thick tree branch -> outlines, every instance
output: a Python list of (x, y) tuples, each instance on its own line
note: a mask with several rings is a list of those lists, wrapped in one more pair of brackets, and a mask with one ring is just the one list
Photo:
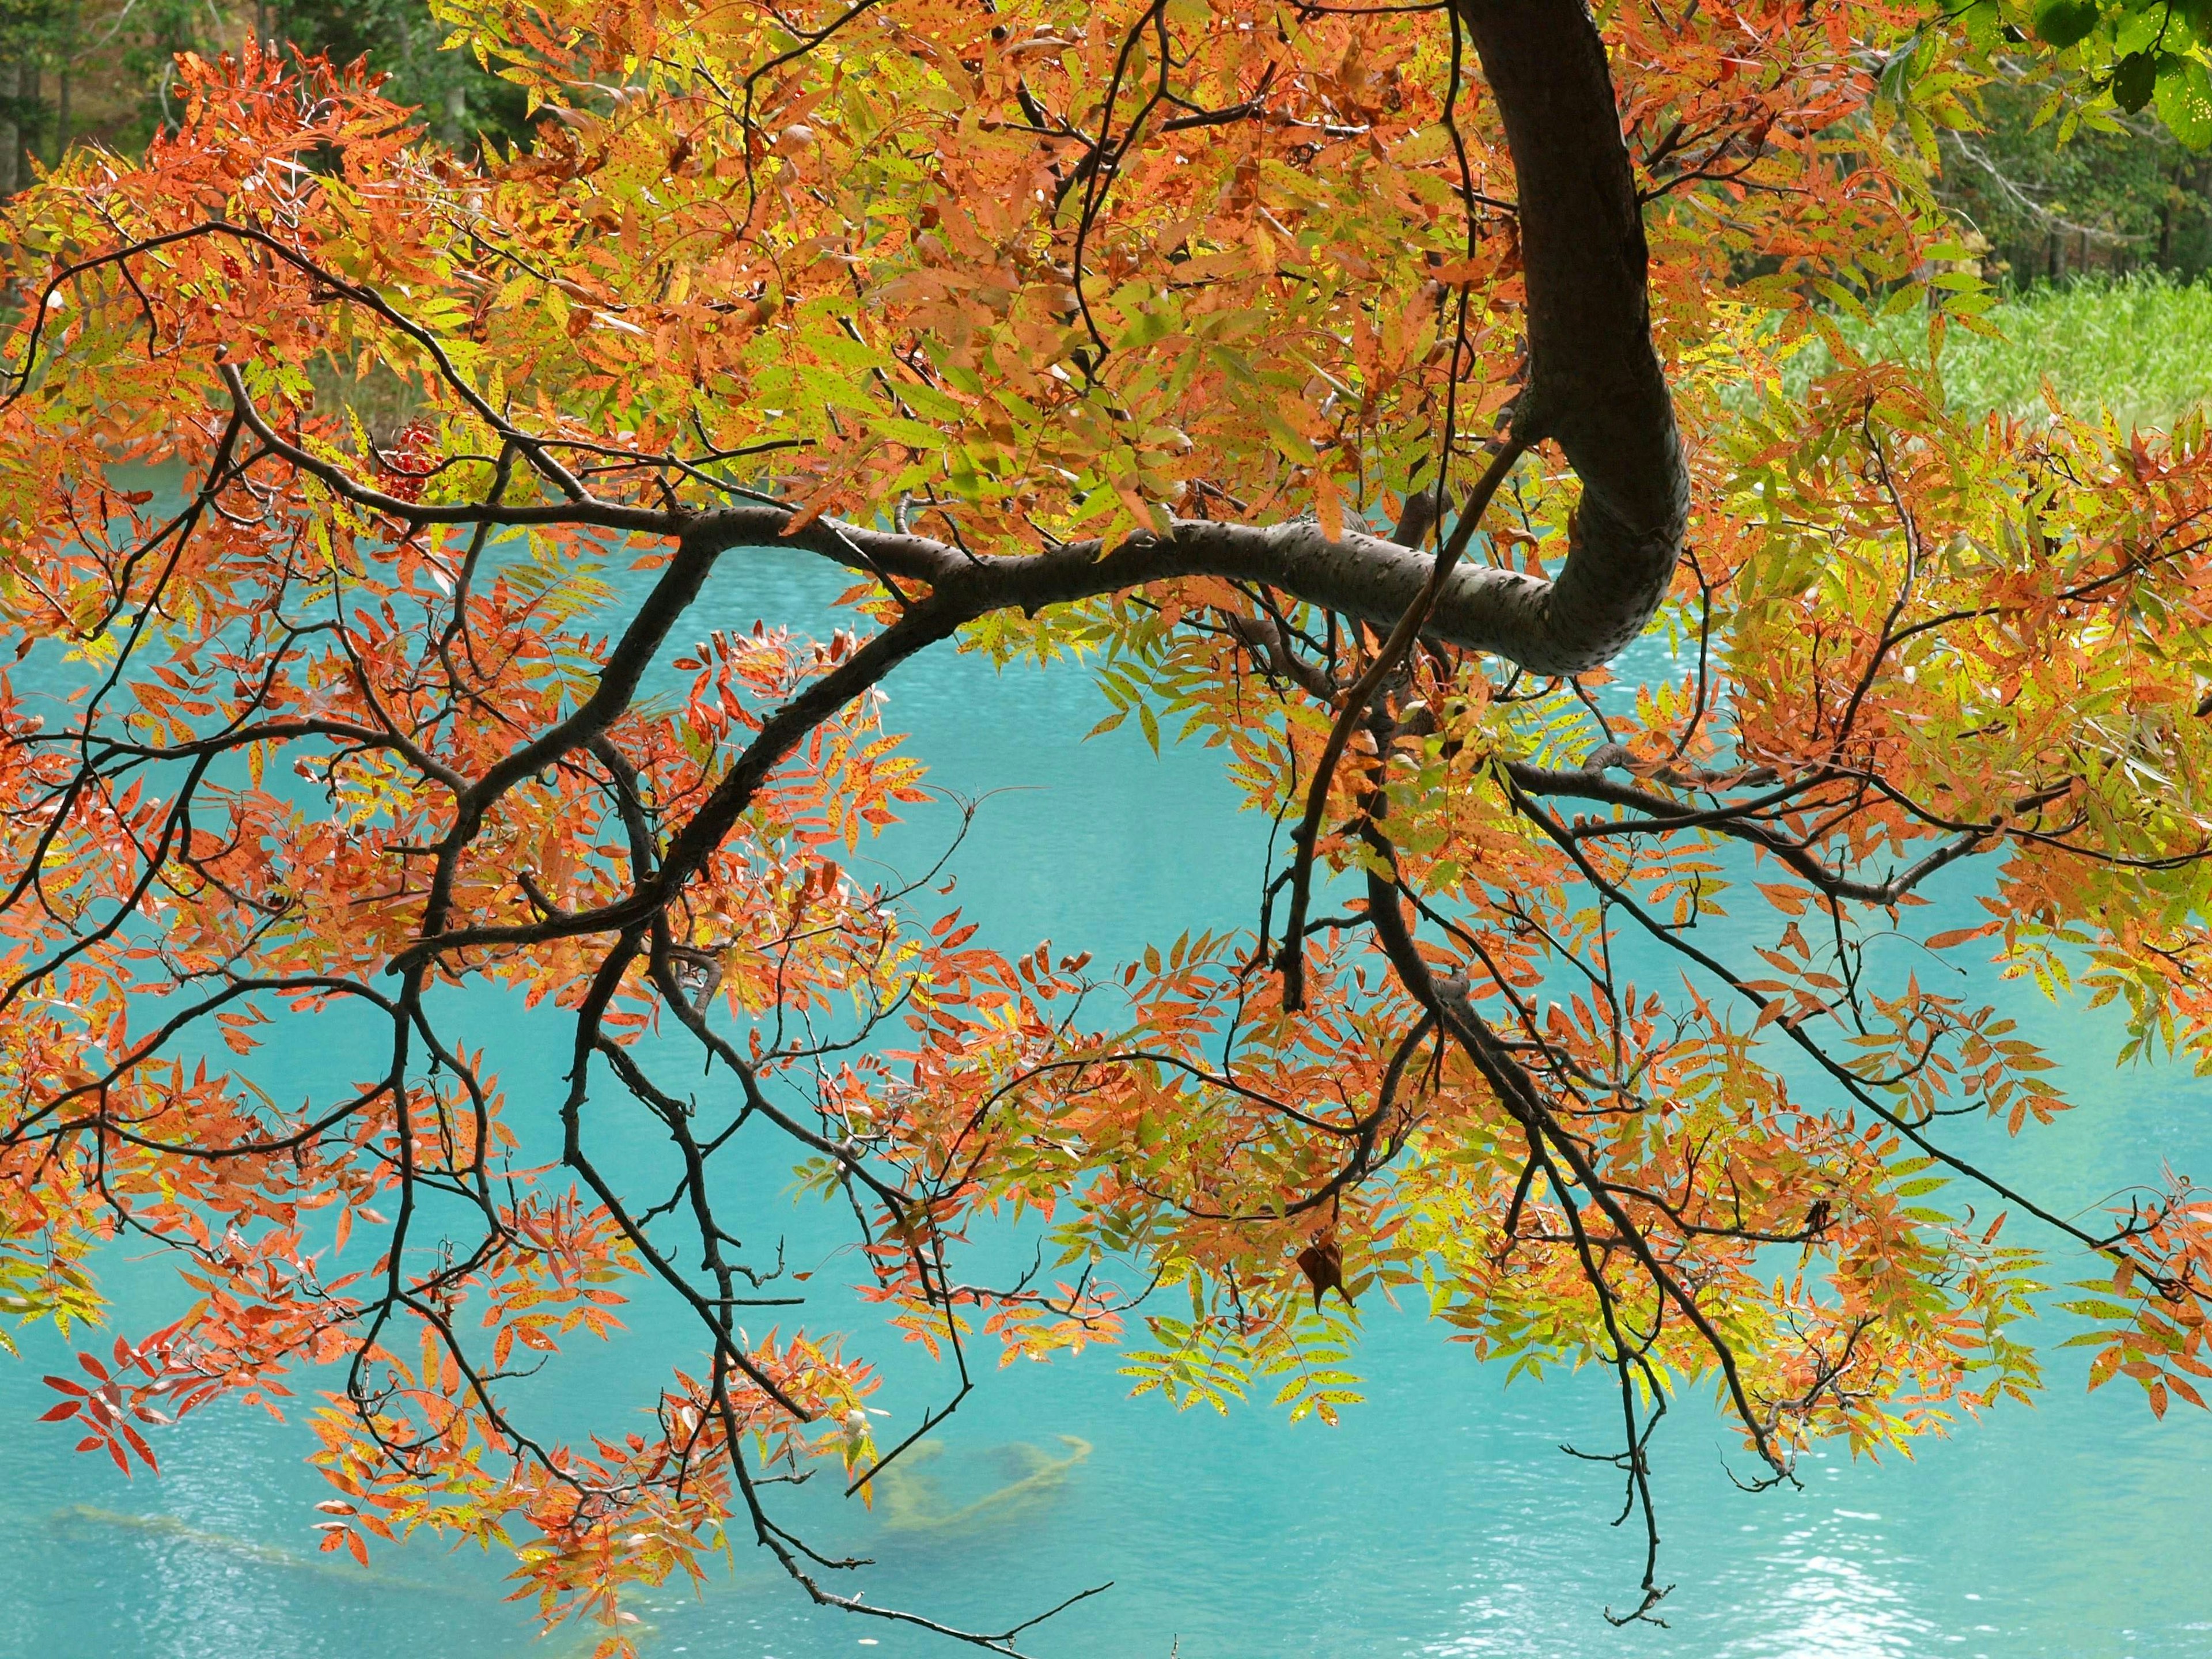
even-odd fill
[(1608, 660), (1641, 632), (1668, 587), (1686, 527), (1689, 481), (1663, 372), (1650, 339), (1646, 277), (1648, 257), (1638, 201), (1601, 34), (1580, 0), (1457, 0), (1500, 112), (1515, 167), (1526, 289), (1529, 380), (1515, 412), (1517, 436), (1555, 439), (1584, 487), (1565, 567), (1548, 588), (1515, 595), (1516, 650), (1492, 647), (1533, 672), (1570, 672)]

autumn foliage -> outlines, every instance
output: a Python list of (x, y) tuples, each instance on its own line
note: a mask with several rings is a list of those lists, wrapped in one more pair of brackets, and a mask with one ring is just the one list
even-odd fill
[[(1553, 449), (1510, 450), (1526, 305), (1514, 167), (1456, 14), (1216, 3), (441, 0), (441, 12), (543, 106), (534, 146), (464, 167), (354, 70), (241, 55), (182, 65), (185, 119), (138, 160), (82, 150), (6, 210), (20, 309), (0, 362), (0, 606), (25, 664), (0, 695), (0, 1290), (19, 1312), (94, 1316), (93, 1250), (125, 1237), (176, 1253), (179, 1322), (55, 1383), (87, 1447), (150, 1467), (154, 1425), (220, 1395), (313, 1399), (331, 1550), (416, 1529), (508, 1543), (544, 1611), (616, 1619), (623, 1585), (697, 1573), (725, 1529), (769, 1547), (819, 1601), (855, 1600), (778, 1520), (761, 1477), (820, 1465), (859, 1492), (878, 1466), (865, 1346), (891, 1331), (968, 1364), (1121, 1340), (1138, 1388), (1328, 1418), (1357, 1400), (1356, 1322), (1371, 1294), (1425, 1298), (1449, 1334), (1527, 1370), (1595, 1360), (1620, 1379), (1623, 1480), (1649, 1523), (1644, 1442), (1676, 1389), (1716, 1389), (1767, 1479), (1815, 1438), (1893, 1446), (2040, 1384), (2026, 1319), (2054, 1248), (2076, 1264), (2091, 1373), (2201, 1406), (2212, 1199), (2152, 1167), (2109, 1218), (2081, 1219), (1966, 1161), (1946, 1120), (1968, 1112), (2028, 1135), (2068, 1103), (2039, 1046), (1940, 971), (1964, 956), (2126, 1005), (2131, 1054), (2212, 1066), (2207, 927), (2212, 464), (2202, 422), (2153, 438), (2068, 416), (1964, 422), (1944, 410), (1938, 349), (1983, 302), (1926, 185), (1935, 126), (1972, 120), (1973, 40), (1902, 4), (1620, 4), (1601, 21), (1649, 246), (1650, 323), (1689, 450), (1692, 529), (1668, 600), (1622, 675), (1542, 676), (1432, 635), (1377, 660), (1397, 609), (1331, 610), (1285, 575), (1179, 573), (1194, 524), (1426, 537), (1420, 506), (1510, 450), (1468, 559), (1543, 575), (1568, 547), (1577, 483)], [(1094, 664), (1119, 720), (1217, 745), (1254, 810), (1295, 824), (1334, 738), (1310, 846), (1286, 835), (1247, 933), (1167, 940), (1131, 964), (975, 934), (930, 893), (858, 876), (854, 855), (925, 788), (871, 694), (909, 654), (950, 648)], [(652, 1430), (576, 1448), (544, 1442), (502, 1385), (647, 1295), (696, 1313), (700, 1360), (647, 1397)], [(753, 1252), (721, 1171), (772, 1156), (850, 1213), (883, 1329), (831, 1336)], [(847, 566), (842, 631), (702, 632), (690, 608), (757, 558)], [(353, 1086), (294, 1102), (256, 1085), (268, 1037), (371, 1021), (384, 1058)], [(520, 992), (568, 1091), (523, 1124), (500, 1084), (506, 1031), (453, 1015), (462, 984)], [(994, 1285), (962, 1270), (969, 1235), (1018, 1210), (1050, 1221), (1042, 1270)], [(1861, 363), (1832, 319), (1872, 307), (1928, 317), (1930, 364)], [(367, 431), (329, 392), (373, 369), (408, 381), (420, 412), (398, 434)], [(643, 1123), (670, 1148), (665, 1183), (620, 1191), (601, 1166)], [(1976, 895), (1981, 926), (1931, 929), (1923, 888)], [(1286, 941), (1305, 855), (1337, 883)]]

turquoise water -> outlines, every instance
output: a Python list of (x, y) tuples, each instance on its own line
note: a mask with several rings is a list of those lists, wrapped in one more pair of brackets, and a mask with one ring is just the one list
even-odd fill
[[(952, 1510), (1047, 1458), (1073, 1460), (1026, 1504), (988, 1510), (958, 1527), (907, 1532), (825, 1492), (795, 1494), (790, 1510), (819, 1547), (872, 1553), (880, 1563), (848, 1588), (949, 1620), (1002, 1628), (1106, 1578), (1115, 1586), (1031, 1635), (1027, 1650), (1066, 1659), (1487, 1654), (1663, 1659), (1829, 1659), (1949, 1654), (1999, 1659), (2175, 1659), (2212, 1653), (2212, 1421), (2184, 1407), (2158, 1425), (2124, 1383), (2087, 1396), (2081, 1363), (2053, 1353), (2048, 1395), (1877, 1467), (1832, 1451), (1806, 1460), (1802, 1490), (1745, 1496), (1728, 1479), (1740, 1444), (1703, 1397), (1680, 1401), (1656, 1446), (1669, 1628), (1610, 1629), (1601, 1609), (1633, 1601), (1639, 1540), (1610, 1528), (1620, 1498), (1612, 1474), (1564, 1455), (1562, 1441), (1610, 1451), (1618, 1406), (1600, 1376), (1512, 1387), (1415, 1314), (1369, 1304), (1361, 1361), (1370, 1401), (1335, 1430), (1248, 1407), (1226, 1418), (1127, 1397), (1111, 1350), (984, 1375), (923, 1474)], [(498, 1560), (420, 1547), (380, 1550), (370, 1573), (313, 1554), (312, 1504), (328, 1492), (301, 1464), (307, 1430), (240, 1407), (213, 1407), (163, 1437), (164, 1474), (130, 1481), (33, 1417), (53, 1397), (37, 1379), (70, 1363), (45, 1330), (0, 1368), (0, 1656), (32, 1659), (564, 1658), (588, 1651), (595, 1632), (568, 1628), (541, 1642), (522, 1608), (504, 1603)], [(1185, 929), (1249, 922), (1266, 825), (1240, 814), (1209, 753), (1152, 753), (1133, 732), (1080, 743), (1102, 707), (1080, 671), (999, 674), (974, 658), (916, 662), (890, 682), (891, 718), (913, 733), (938, 786), (974, 795), (998, 787), (957, 860), (960, 903), (1010, 953), (1042, 937), (1115, 961)], [(2212, 1168), (2212, 1088), (2167, 1073), (2111, 1071), (2112, 1024), (2007, 989), (2013, 1012), (2075, 1068), (2064, 1075), (2081, 1109), (2019, 1144), (1977, 1148), (2062, 1202), (2086, 1206), (2159, 1166)], [(743, 1549), (704, 1594), (642, 1593), (646, 1653), (731, 1659), (963, 1652), (928, 1636), (814, 1608), (757, 1552)], [(657, 1374), (698, 1351), (685, 1316), (645, 1293), (615, 1343), (572, 1346), (530, 1405), (567, 1433), (618, 1431)], [(786, 552), (733, 556), (696, 629), (814, 617), (836, 582)], [(515, 1116), (551, 1115), (562, 1027), (486, 996), (459, 1012), (498, 1027)], [(810, 1329), (847, 1325), (885, 1365), (893, 1430), (951, 1392), (949, 1376), (834, 1304), (807, 1313)], [(104, 1267), (121, 1331), (140, 1333), (174, 1308), (167, 1268), (112, 1252)], [(262, 1072), (278, 1097), (348, 1070), (345, 1031), (322, 1024)], [(834, 1213), (768, 1199), (799, 1267), (844, 1242)], [(900, 830), (881, 851), (909, 871), (933, 853), (952, 822), (944, 809)]]

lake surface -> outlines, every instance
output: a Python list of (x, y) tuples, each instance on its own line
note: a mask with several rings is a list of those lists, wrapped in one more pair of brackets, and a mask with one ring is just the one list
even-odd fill
[[(2212, 1420), (2182, 1406), (2159, 1425), (2129, 1383), (2085, 1395), (2083, 1362), (2051, 1351), (2047, 1395), (1877, 1466), (1831, 1449), (1804, 1461), (1802, 1490), (1743, 1495), (1728, 1478), (1741, 1443), (1702, 1395), (1677, 1401), (1656, 1443), (1668, 1627), (1609, 1628), (1603, 1607), (1633, 1604), (1640, 1540), (1609, 1526), (1620, 1502), (1613, 1474), (1564, 1455), (1562, 1441), (1612, 1450), (1618, 1404), (1598, 1374), (1513, 1386), (1418, 1316), (1369, 1302), (1359, 1362), (1370, 1401), (1334, 1429), (1250, 1407), (1225, 1417), (1128, 1397), (1112, 1349), (983, 1375), (909, 1496), (943, 1516), (1042, 1468), (1018, 1498), (920, 1529), (807, 1491), (792, 1510), (816, 1544), (878, 1559), (858, 1583), (874, 1601), (999, 1629), (1107, 1578), (1116, 1586), (1030, 1635), (1029, 1651), (1069, 1659), (1351, 1659), (1376, 1655), (1512, 1655), (1552, 1659), (1829, 1659), (1956, 1654), (1989, 1659), (2170, 1659), (2212, 1655)], [(11, 1659), (563, 1659), (589, 1652), (597, 1631), (569, 1627), (540, 1641), (523, 1608), (504, 1602), (500, 1560), (425, 1547), (380, 1549), (369, 1573), (313, 1553), (313, 1504), (329, 1492), (302, 1464), (307, 1430), (237, 1406), (211, 1407), (161, 1437), (162, 1475), (129, 1480), (34, 1416), (53, 1399), (39, 1376), (75, 1366), (44, 1327), (0, 1364), (0, 1655)], [(956, 861), (961, 904), (1010, 955), (1042, 938), (1116, 962), (1187, 928), (1244, 927), (1252, 918), (1267, 826), (1237, 810), (1212, 753), (1151, 750), (1131, 729), (1083, 744), (1103, 705), (1080, 669), (998, 673), (984, 660), (945, 655), (909, 665), (890, 682), (890, 709), (944, 788), (993, 797)], [(2159, 1167), (2212, 1168), (2212, 1086), (2167, 1071), (2113, 1072), (2114, 1022), (2008, 987), (1992, 994), (2072, 1068), (2060, 1074), (2080, 1109), (2013, 1145), (1962, 1132), (2008, 1173), (2084, 1208)], [(645, 1653), (729, 1659), (951, 1655), (972, 1649), (811, 1607), (759, 1552), (744, 1548), (698, 1599), (673, 1589), (637, 1595)], [(573, 1346), (532, 1403), (569, 1431), (619, 1432), (665, 1366), (697, 1354), (688, 1319), (641, 1285), (617, 1341)], [(687, 642), (711, 627), (815, 619), (838, 581), (781, 550), (730, 556)], [(501, 1024), (513, 1118), (551, 1117), (562, 1026), (484, 996), (479, 1012)], [(807, 1328), (845, 1328), (884, 1368), (894, 1431), (951, 1391), (949, 1376), (827, 1298)], [(138, 1335), (178, 1306), (168, 1267), (111, 1251), (102, 1264), (118, 1330)], [(320, 1026), (288, 1053), (280, 1033), (259, 1075), (280, 1097), (346, 1060), (344, 1031)], [(808, 1204), (782, 1222), (794, 1266), (823, 1258), (846, 1237), (834, 1214)], [(896, 830), (878, 850), (908, 871), (923, 866), (952, 822), (945, 810)], [(2079, 1260), (2058, 1259), (2047, 1278), (2081, 1277)]]

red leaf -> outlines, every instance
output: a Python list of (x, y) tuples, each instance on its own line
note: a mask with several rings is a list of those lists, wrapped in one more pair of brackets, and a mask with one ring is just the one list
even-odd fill
[(1999, 923), (1992, 921), (1976, 927), (1948, 930), (1931, 936), (1925, 942), (1928, 948), (1934, 951), (1946, 950), (1975, 939), (1990, 936), (1998, 931)]
[(159, 1473), (158, 1462), (149, 1445), (141, 1435), (126, 1422), (119, 1425), (120, 1432), (151, 1472)]
[(1343, 1279), (1341, 1249), (1334, 1239), (1323, 1238), (1310, 1244), (1297, 1255), (1296, 1262), (1312, 1285), (1316, 1310), (1319, 1310), (1325, 1290), (1334, 1289), (1350, 1307), (1353, 1303)]
[(804, 506), (788, 520), (780, 531), (779, 535), (784, 538), (794, 536), (807, 528), (821, 517), (828, 504), (826, 492)]

